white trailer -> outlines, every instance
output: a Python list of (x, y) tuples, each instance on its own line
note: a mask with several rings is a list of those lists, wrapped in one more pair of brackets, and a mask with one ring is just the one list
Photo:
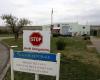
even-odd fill
[(59, 34), (63, 35), (74, 36), (81, 36), (85, 34), (88, 35), (90, 35), (90, 26), (88, 25), (81, 25), (77, 23), (56, 23), (58, 24), (54, 24), (53, 29), (57, 28), (58, 27), (60, 29)]

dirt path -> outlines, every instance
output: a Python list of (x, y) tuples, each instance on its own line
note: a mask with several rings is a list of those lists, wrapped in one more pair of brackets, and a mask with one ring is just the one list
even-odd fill
[[(4, 44), (0, 43), (0, 80), (2, 80), (3, 76), (3, 72), (5, 69), (5, 68), (7, 65), (9, 58), (9, 50), (8, 49)], [(8, 37), (3, 38), (5, 37), (1, 38), (0, 36), (0, 40), (5, 39)]]
[(6, 63), (8, 59), (9, 55), (8, 54), (9, 51), (8, 50), (4, 45), (0, 43), (0, 71), (1, 71), (3, 67)]
[(100, 53), (100, 38), (92, 37), (91, 36), (91, 40), (94, 46), (95, 47), (96, 47), (97, 52)]

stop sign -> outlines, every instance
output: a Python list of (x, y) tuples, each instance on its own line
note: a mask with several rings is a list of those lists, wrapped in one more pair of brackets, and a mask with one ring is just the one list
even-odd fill
[(38, 46), (43, 42), (43, 38), (41, 34), (38, 32), (33, 32), (29, 37), (29, 39), (30, 43), (34, 46)]

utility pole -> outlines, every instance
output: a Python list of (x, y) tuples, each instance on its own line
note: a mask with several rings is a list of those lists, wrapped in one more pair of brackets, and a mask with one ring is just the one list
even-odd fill
[(52, 7), (51, 16), (51, 31), (53, 27), (53, 9)]

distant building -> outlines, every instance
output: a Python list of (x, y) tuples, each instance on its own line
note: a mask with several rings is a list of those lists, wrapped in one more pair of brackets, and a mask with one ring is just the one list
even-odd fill
[[(25, 26), (19, 31), (22, 32), (24, 30), (42, 30), (42, 26)], [(0, 30), (3, 31), (11, 32), (11, 28), (6, 26), (0, 26)]]
[(0, 30), (4, 30), (3, 31), (8, 29), (4, 26), (0, 26)]
[(53, 25), (51, 30), (53, 34), (60, 34), (60, 28), (61, 30), (60, 25), (61, 24), (55, 24)]
[(42, 28), (43, 31), (51, 31), (51, 26), (49, 25), (43, 25)]
[(42, 26), (25, 26), (21, 29), (24, 30), (42, 30)]
[(91, 25), (90, 28), (90, 34), (93, 36), (100, 36), (100, 25)]
[[(22, 33), (23, 30), (37, 30), (50, 31), (54, 34), (66, 35), (75, 36), (80, 36), (85, 34), (90, 35), (90, 26), (86, 25), (81, 25), (77, 23), (55, 23), (54, 25), (53, 23), (52, 30), (50, 25), (34, 26), (25, 26), (21, 29), (20, 33)], [(11, 32), (11, 29), (8, 27), (2, 26), (4, 27), (0, 27), (0, 30), (5, 30), (9, 32)]]
[(90, 35), (90, 26), (86, 25), (81, 25), (77, 23), (56, 23), (58, 24), (54, 24), (52, 29), (52, 33), (56, 34), (54, 33), (58, 34), (65, 35), (67, 35), (70, 36), (68, 35), (73, 36), (80, 36), (85, 34)]
[(3, 34), (11, 32), (10, 31), (8, 28), (9, 27), (1, 26), (0, 27), (0, 33)]

